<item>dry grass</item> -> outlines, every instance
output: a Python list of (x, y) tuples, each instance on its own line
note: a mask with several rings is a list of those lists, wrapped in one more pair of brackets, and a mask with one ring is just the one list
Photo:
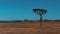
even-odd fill
[(0, 34), (60, 34), (60, 22), (45, 22), (41, 23), (43, 24), (43, 28), (41, 30), (40, 27), (40, 23), (38, 22), (33, 22), (35, 23), (31, 22), (33, 23), (27, 22), (22, 22), (24, 23), (20, 23), (8, 24), (0, 24)]

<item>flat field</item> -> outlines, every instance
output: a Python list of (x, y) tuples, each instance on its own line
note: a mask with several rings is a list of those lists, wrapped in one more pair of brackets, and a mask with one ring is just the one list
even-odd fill
[(7, 23), (3, 24), (0, 24), (0, 34), (60, 34), (60, 22), (43, 22), (42, 25), (42, 30), (40, 27), (40, 22), (17, 22), (18, 23), (5, 24)]

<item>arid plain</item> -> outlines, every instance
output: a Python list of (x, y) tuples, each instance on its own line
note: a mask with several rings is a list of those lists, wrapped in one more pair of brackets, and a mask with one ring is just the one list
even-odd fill
[(9, 24), (8, 23), (6, 24), (7, 23), (3, 24), (0, 24), (0, 34), (60, 34), (60, 22), (43, 22), (42, 25), (43, 25), (41, 30), (40, 26), (40, 22), (18, 22)]

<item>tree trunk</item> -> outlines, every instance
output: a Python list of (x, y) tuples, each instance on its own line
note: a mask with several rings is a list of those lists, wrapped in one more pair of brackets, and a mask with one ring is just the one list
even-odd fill
[(42, 30), (42, 25), (43, 21), (42, 14), (40, 16), (40, 27)]

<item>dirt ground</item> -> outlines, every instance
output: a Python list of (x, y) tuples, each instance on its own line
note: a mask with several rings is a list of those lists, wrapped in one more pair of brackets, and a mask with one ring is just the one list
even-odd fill
[(22, 22), (24, 23), (20, 22), (16, 22), (18, 23), (8, 24), (0, 24), (0, 34), (60, 34), (60, 22), (43, 22), (42, 25), (43, 25), (41, 30), (40, 26), (40, 22)]

